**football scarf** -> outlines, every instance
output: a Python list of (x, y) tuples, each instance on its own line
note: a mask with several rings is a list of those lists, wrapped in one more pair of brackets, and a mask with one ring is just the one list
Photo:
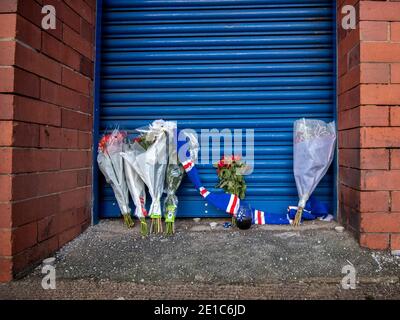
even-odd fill
[[(193, 161), (190, 157), (189, 152), (182, 154), (178, 152), (179, 160), (192, 183), (202, 197), (209, 203), (218, 209), (224, 211), (233, 216), (237, 216), (240, 206), (243, 205), (247, 206), (246, 202), (239, 199), (239, 197), (233, 194), (229, 194), (222, 192), (212, 192), (205, 188), (201, 181), (199, 173)], [(253, 224), (262, 225), (287, 225), (291, 223), (295, 216), (298, 208), (294, 206), (289, 206), (287, 211), (280, 214), (273, 213), (269, 213), (256, 209), (252, 209), (252, 218)], [(302, 220), (327, 219), (329, 214), (328, 207), (324, 204), (318, 201), (315, 197), (311, 196), (305, 207)], [(178, 141), (178, 150), (187, 142), (184, 141)]]

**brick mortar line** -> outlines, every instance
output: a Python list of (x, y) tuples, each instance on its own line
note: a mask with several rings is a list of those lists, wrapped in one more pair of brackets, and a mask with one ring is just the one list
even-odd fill
[[(61, 82), (59, 83), (53, 81), (53, 80), (35, 73), (18, 65), (19, 64), (15, 64), (10, 66), (4, 66), (20, 70), (35, 76), (39, 78), (39, 80), (44, 80), (48, 81), (57, 86), (70, 90), (83, 96), (86, 98), (93, 98), (93, 96), (92, 95), (88, 95), (79, 91), (77, 91), (66, 86)], [(51, 104), (62, 107), (64, 106), (53, 104), (55, 103), (48, 102), (47, 103)], [(38, 100), (45, 102), (44, 100), (34, 98)], [(60, 63), (54, 60), (55, 63), (60, 64)], [(95, 83), (91, 79), (92, 84)], [(62, 77), (62, 70), (61, 72), (61, 79)], [(78, 74), (82, 75), (81, 73), (77, 72)], [(65, 108), (67, 108), (67, 107), (63, 107)]]
[[(84, 57), (84, 58), (89, 60), (92, 63), (94, 63), (94, 60), (92, 60), (89, 58), (85, 56), (73, 48), (69, 45), (64, 42), (63, 40), (53, 36), (51, 33), (45, 32), (48, 35), (58, 42), (59, 42), (72, 50), (77, 54), (80, 56)], [(43, 55), (64, 66), (68, 66), (62, 62), (55, 60), (55, 58), (42, 51), (39, 52), (43, 54)], [(93, 79), (87, 76), (82, 74), (82, 75), (86, 77), (92, 81), (94, 81), (94, 77), (93, 75)], [(95, 47), (95, 44), (93, 43), (90, 44), (94, 47)], [(77, 72), (75, 69), (71, 69), (74, 70)]]
[[(0, 42), (13, 42), (17, 43), (26, 48), (31, 50), (36, 53), (44, 56), (63, 67), (65, 67), (79, 74), (87, 80), (93, 83), (94, 79), (84, 74), (57, 60), (53, 57), (42, 51), (42, 46), (40, 50), (33, 47), (21, 40), (17, 38), (13, 37), (7, 38), (0, 38)], [(52, 37), (57, 41), (63, 44), (76, 52), (80, 56), (84, 57), (89, 60), (93, 63), (94, 61), (77, 51), (68, 44), (62, 40), (55, 37), (50, 33), (46, 32), (39, 28), (41, 32), (46, 34)], [(91, 47), (95, 47), (95, 44), (83, 39), (87, 42), (93, 46)], [(16, 47), (15, 45), (14, 56), (14, 61), (16, 58)], [(74, 89), (70, 88), (68, 89), (78, 92)], [(23, 69), (31, 73), (29, 70)], [(86, 94), (79, 92), (84, 95)], [(42, 33), (40, 37), (42, 38)], [(22, 17), (26, 20), (22, 15)]]
[(89, 149), (69, 148), (58, 148), (38, 147), (29, 147), (11, 146), (0, 146), (0, 150), (6, 149), (25, 150), (33, 150), (48, 151), (52, 151), (57, 152), (57, 151), (61, 152), (65, 151), (78, 152), (92, 152), (93, 150), (94, 149)]
[[(11, 122), (29, 124), (53, 128), (57, 128), (61, 129), (77, 131), (83, 133), (92, 133), (93, 135), (93, 130), (91, 129), (87, 130), (83, 130), (75, 128), (71, 128), (60, 126), (56, 126), (43, 123), (31, 122), (26, 121), (28, 120), (22, 120), (6, 119), (4, 120), (0, 119), (0, 122), (4, 121), (5, 122)], [(61, 109), (64, 109), (68, 111), (72, 111), (80, 114), (87, 115), (88, 115), (93, 118), (93, 115), (81, 112), (72, 109), (64, 108), (66, 107), (55, 106)], [(1, 91), (0, 94), (1, 96)]]
[(92, 184), (88, 184), (90, 185), (81, 186), (70, 189), (57, 192), (49, 193), (44, 195), (26, 198), (21, 200), (1, 201), (0, 200), (0, 204), (8, 204), (10, 205), (17, 204), (30, 201), (31, 200), (33, 200), (55, 196), (74, 191), (81, 189), (88, 188), (92, 188)]
[[(56, 171), (50, 170), (52, 171), (38, 171), (30, 173), (11, 173), (6, 175), (10, 175), (12, 178), (18, 176), (18, 177), (23, 176), (30, 176), (44, 174), (50, 173), (54, 173)], [(83, 167), (68, 169), (56, 170), (57, 174), (58, 173), (72, 172), (80, 170), (90, 169), (94, 168), (91, 166), (89, 167)]]
[[(80, 207), (63, 211), (57, 214), (53, 214), (42, 218), (33, 220), (29, 222), (16, 226), (12, 226), (9, 228), (0, 228), (0, 232), (5, 231), (12, 233), (25, 226), (35, 223), (37, 223), (47, 218), (52, 216), (56, 216), (66, 212), (68, 212), (75, 209), (75, 210), (91, 208), (92, 207), (86, 206), (84, 207)], [(91, 219), (91, 211), (90, 213), (90, 217), (86, 219), (82, 222), (80, 222), (64, 229), (52, 236), (41, 241), (37, 241), (33, 246), (26, 248), (21, 251), (18, 252), (12, 256), (8, 256), (8, 257), (12, 257), (19, 254), (20, 253), (30, 249), (35, 246), (62, 233), (87, 222), (85, 221)]]
[[(94, 23), (92, 22), (90, 22), (87, 20), (78, 12), (73, 8), (66, 2), (63, 2), (64, 4), (74, 12), (82, 19), (85, 21), (93, 28), (96, 26), (92, 24)], [(94, 22), (96, 21), (96, 9), (91, 7), (87, 2), (82, 0), (89, 8), (92, 13), (94, 13), (93, 17), (92, 17)]]

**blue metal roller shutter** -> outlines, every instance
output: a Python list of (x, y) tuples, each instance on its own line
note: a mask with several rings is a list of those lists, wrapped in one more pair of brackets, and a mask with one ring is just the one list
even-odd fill
[[(130, 131), (159, 118), (177, 120), (180, 128), (255, 129), (255, 169), (252, 175), (246, 177), (248, 187), (247, 198), (255, 207), (276, 213), (284, 211), (288, 205), (297, 204), (297, 194), (292, 171), (292, 129), (294, 120), (301, 117), (317, 118), (329, 121), (334, 118), (334, 11), (331, 0), (106, 0), (103, 5), (100, 116), (100, 132), (118, 126)], [(207, 206), (189, 182), (185, 180), (179, 193), (179, 217), (225, 216), (221, 212)], [(117, 217), (119, 213), (111, 190), (100, 176), (99, 217)], [(332, 204), (334, 198), (333, 175), (332, 169), (320, 184), (316, 192), (320, 199)], [(211, 165), (200, 165), (201, 178), (211, 190), (218, 180)]]

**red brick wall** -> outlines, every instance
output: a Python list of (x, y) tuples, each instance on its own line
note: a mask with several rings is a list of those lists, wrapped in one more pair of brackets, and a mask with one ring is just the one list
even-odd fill
[[(0, 281), (6, 281), (49, 255), (82, 232), (91, 222), (91, 168), (93, 92), (92, 86), (94, 46), (95, 0), (0, 0), (0, 199)], [(56, 30), (44, 31), (41, 27), (42, 14), (41, 9), (44, 4), (55, 5), (57, 19)]]
[(339, 152), (339, 173), (340, 221), (359, 237), (360, 245), (374, 249), (400, 249), (400, 45), (400, 1), (362, 1), (340, 0), (338, 8), (339, 12), (342, 5), (351, 4), (356, 6), (358, 17), (357, 30), (342, 31), (338, 20), (339, 43), (338, 58), (339, 79), (338, 100)]

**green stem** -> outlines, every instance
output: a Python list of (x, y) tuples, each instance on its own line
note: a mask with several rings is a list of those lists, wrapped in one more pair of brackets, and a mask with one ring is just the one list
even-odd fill
[(144, 217), (142, 217), (141, 219), (140, 217), (141, 231), (141, 235), (143, 236), (147, 236), (148, 234), (148, 226), (146, 221)]
[(134, 222), (131, 217), (130, 214), (124, 214), (123, 216), (125, 225), (129, 228), (132, 228), (134, 226)]
[(166, 235), (173, 235), (174, 233), (174, 222), (167, 222), (165, 223), (166, 227)]

